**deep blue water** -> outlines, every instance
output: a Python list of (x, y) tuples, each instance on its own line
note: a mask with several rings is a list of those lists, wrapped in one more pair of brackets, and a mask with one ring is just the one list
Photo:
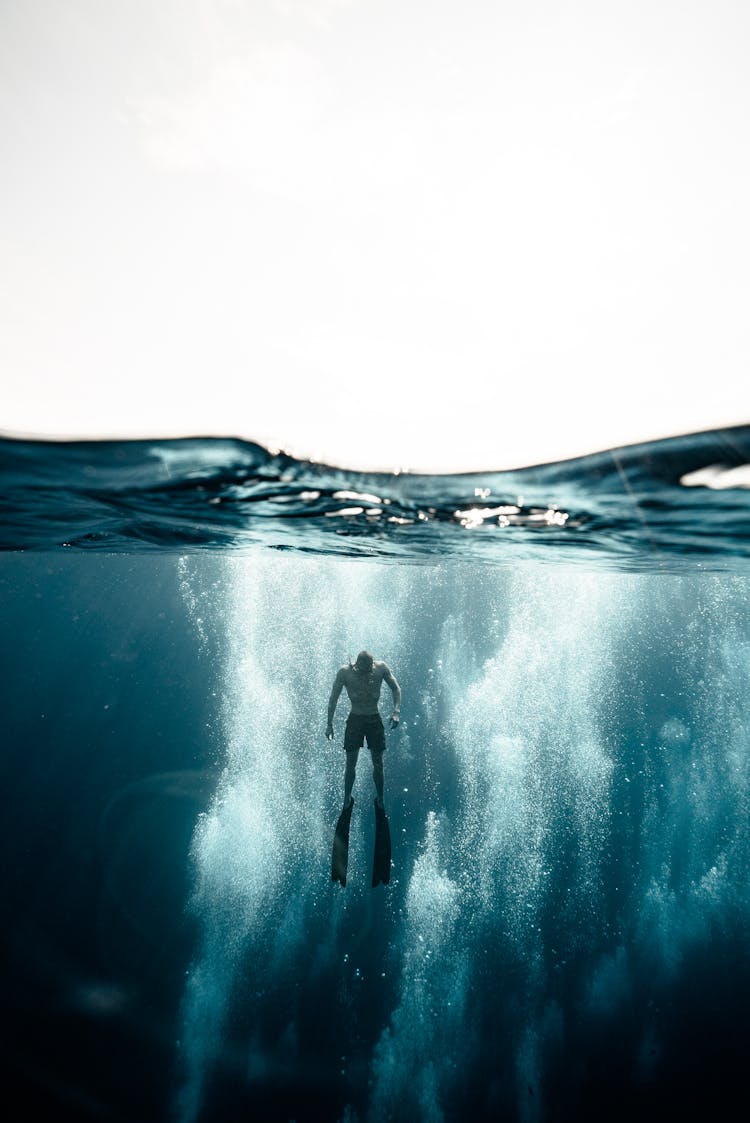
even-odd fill
[[(295, 461), (234, 440), (83, 444), (3, 441), (0, 676), (4, 687), (3, 937), (6, 1092), (21, 1095), (24, 1115), (85, 1120), (322, 1120), (375, 1123), (385, 1120), (658, 1120), (686, 1115), (728, 1119), (744, 1094), (750, 990), (750, 675), (748, 428), (682, 438), (509, 473), (445, 477), (363, 475)], [(343, 791), (343, 696), (333, 744), (324, 738), (326, 704), (336, 668), (364, 646), (388, 662), (403, 688), (402, 726), (387, 736), (386, 801), (394, 847), (391, 884), (370, 888), (374, 819), (367, 753), (359, 759), (347, 888), (330, 881), (331, 842)]]

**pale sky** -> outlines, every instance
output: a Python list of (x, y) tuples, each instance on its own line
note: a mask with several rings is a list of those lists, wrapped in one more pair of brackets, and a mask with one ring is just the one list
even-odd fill
[(750, 7), (739, 0), (578, 2), (559, 0), (0, 0), (0, 431), (7, 435), (98, 437), (239, 436), (350, 467), (451, 471), (515, 467), (679, 433), (750, 421)]

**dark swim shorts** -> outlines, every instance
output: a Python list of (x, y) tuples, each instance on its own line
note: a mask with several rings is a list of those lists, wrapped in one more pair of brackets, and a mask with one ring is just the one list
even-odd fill
[(363, 744), (366, 737), (368, 748), (372, 751), (385, 751), (386, 747), (383, 722), (379, 714), (365, 715), (350, 714), (346, 721), (344, 744), (344, 749), (348, 751), (359, 749)]

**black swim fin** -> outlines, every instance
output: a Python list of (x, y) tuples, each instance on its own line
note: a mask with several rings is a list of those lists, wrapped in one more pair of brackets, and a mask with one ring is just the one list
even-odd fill
[(376, 827), (372, 882), (373, 888), (382, 882), (385, 886), (389, 884), (391, 872), (391, 841), (389, 823), (384, 808), (380, 807), (376, 799), (375, 806)]
[(349, 843), (350, 821), (354, 802), (351, 798), (349, 805), (342, 810), (336, 825), (333, 844), (331, 877), (333, 882), (339, 882), (342, 886), (346, 885)]

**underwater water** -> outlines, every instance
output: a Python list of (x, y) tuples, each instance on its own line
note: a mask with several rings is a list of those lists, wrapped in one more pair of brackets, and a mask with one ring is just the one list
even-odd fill
[[(6, 1089), (44, 1117), (205, 1123), (238, 1119), (383, 1121), (664, 1119), (690, 1113), (729, 1119), (744, 1095), (750, 989), (750, 546), (750, 430), (742, 427), (511, 473), (445, 477), (363, 475), (292, 460), (240, 442), (206, 440), (77, 444), (1, 441), (2, 503), (3, 860)], [(368, 752), (359, 756), (346, 888), (331, 882), (331, 846), (343, 794), (345, 695), (339, 700), (333, 743), (325, 739), (326, 707), (336, 669), (365, 646), (391, 666), (403, 691), (400, 727), (387, 733), (385, 798), (392, 840), (391, 884), (370, 887), (375, 824)]]

